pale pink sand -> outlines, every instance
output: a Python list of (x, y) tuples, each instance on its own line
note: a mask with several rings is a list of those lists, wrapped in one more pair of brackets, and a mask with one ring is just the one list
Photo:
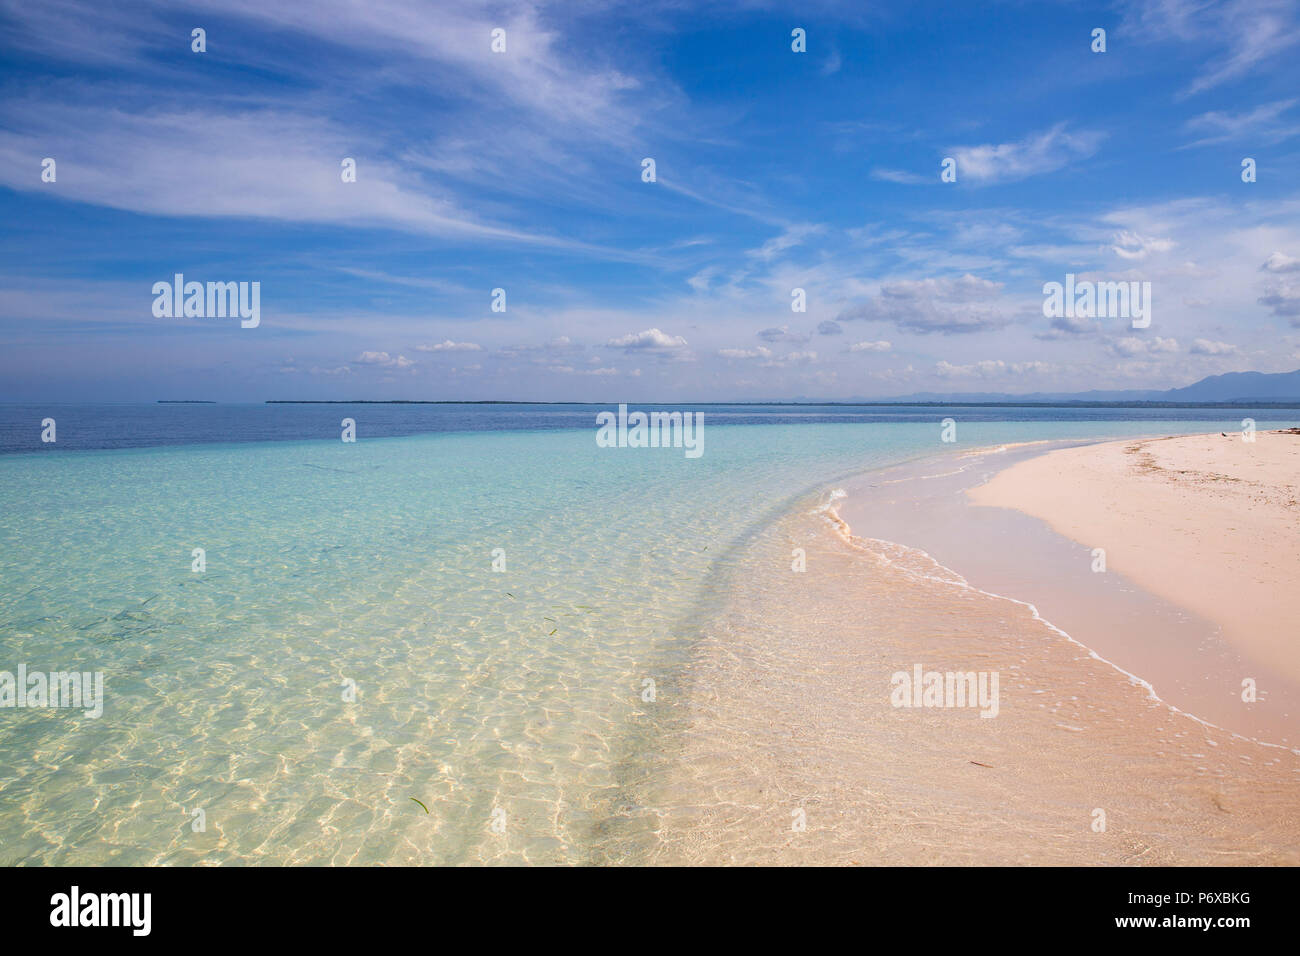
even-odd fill
[[(678, 684), (666, 681), (655, 706), (669, 709), (672, 733), (652, 744), (663, 765), (617, 793), (628, 812), (624, 826), (611, 828), (597, 861), (617, 862), (636, 836), (652, 831), (659, 841), (650, 862), (667, 864), (1084, 865), (1294, 865), (1300, 862), (1300, 752), (1241, 737), (1173, 710), (1138, 683), (1047, 624), (1027, 604), (973, 587), (922, 551), (870, 536), (917, 495), (930, 505), (960, 495), (930, 490), (955, 463), (940, 460), (873, 473), (846, 484), (844, 504), (861, 501), (853, 531), (827, 510), (798, 510), (759, 532), (738, 551), (722, 604), (707, 625)], [(1000, 674), (1000, 708), (994, 720), (968, 709), (910, 709), (893, 706), (891, 675), (916, 665)], [(961, 505), (948, 518), (997, 549), (1025, 542), (1024, 515)], [(1119, 577), (1093, 574), (1057, 569), (1061, 580)], [(806, 571), (796, 574), (790, 562), (795, 548), (806, 554)], [(1017, 531), (1012, 540), (996, 534), (1006, 517)], [(1137, 637), (1149, 626), (1148, 614), (1138, 613)]]
[(1139, 586), (1215, 622), (1246, 657), (1292, 681), (1300, 682), (1300, 439), (1300, 435), (1259, 431), (1249, 443), (1237, 432), (1224, 437), (1218, 434), (1116, 442), (1055, 451), (1014, 465), (967, 493), (973, 504), (1015, 509), (1045, 521), (1052, 529), (1088, 547), (1104, 549), (1107, 569), (1125, 575)]

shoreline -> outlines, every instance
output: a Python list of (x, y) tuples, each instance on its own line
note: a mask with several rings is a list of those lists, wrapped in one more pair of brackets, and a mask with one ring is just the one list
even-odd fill
[[(1237, 739), (1260, 746), (1281, 749), (1300, 756), (1300, 747), (1268, 741), (1236, 732), (1181, 708), (1160, 696), (1151, 682), (1099, 653), (1096, 649), (1055, 624), (1032, 601), (978, 587), (967, 580), (956, 570), (944, 565), (923, 549), (897, 542), (874, 538), (863, 539), (888, 547), (906, 548), (933, 562), (937, 567), (954, 575), (957, 580), (945, 580), (940, 577), (929, 578), (935, 582), (955, 585), (996, 600), (1005, 601), (1027, 608), (1038, 623), (1086, 652), (1090, 658), (1108, 666), (1134, 686), (1143, 689), (1150, 700), (1207, 728), (1225, 733)], [(850, 527), (836, 511), (831, 501), (825, 508), (825, 514), (835, 527), (838, 535), (851, 547), (859, 547)]]
[[(1295, 651), (1294, 623), (1300, 604), (1294, 597), (1294, 575), (1300, 568), (1300, 508), (1295, 481), (1300, 475), (1300, 436), (1277, 431), (1257, 433), (1254, 443), (1222, 434), (1130, 439), (1052, 451), (1011, 464), (983, 483), (965, 490), (965, 497), (976, 510), (1010, 511), (1029, 518), (1079, 547), (1093, 577), (1121, 576), (1138, 589), (1182, 610), (1191, 623), (1163, 647), (1162, 659), (1149, 661), (1143, 676), (1174, 691), (1159, 695), (1174, 705), (1179, 697), (1194, 699), (1193, 683), (1212, 684), (1223, 697), (1218, 715), (1202, 714), (1197, 707), (1180, 707), (1191, 715), (1234, 731), (1250, 725), (1245, 710), (1255, 711), (1255, 728), (1290, 731), (1285, 744), (1294, 748), (1300, 719), (1300, 668)], [(1089, 583), (1077, 566), (1070, 568), (1076, 587)], [(1130, 626), (1136, 644), (1152, 636)], [(1209, 676), (1219, 667), (1228, 667), (1222, 675)]]
[[(673, 763), (636, 802), (653, 810), (657, 843), (648, 861), (661, 864), (980, 865), (1295, 865), (1300, 863), (1300, 820), (1295, 812), (1300, 750), (1268, 733), (1240, 732), (1189, 706), (1148, 671), (1058, 616), (1054, 594), (1043, 598), (992, 563), (971, 565), (970, 558), (1022, 556), (1037, 571), (1075, 565), (1080, 546), (1008, 510), (969, 506), (960, 485), (981, 482), (1021, 461), (1073, 446), (1084, 452), (1112, 439), (1052, 441), (927, 456), (844, 478), (758, 534), (736, 561), (741, 582), (693, 653), (675, 715)], [(1200, 645), (1214, 637), (1213, 626), (1113, 575), (1094, 575), (1085, 567), (1082, 611), (1108, 622), (1138, 617), (1148, 630)], [(985, 715), (970, 707), (900, 705), (891, 699), (891, 680), (915, 670), (1000, 676), (1000, 701)], [(789, 573), (792, 547), (806, 551), (806, 572)], [(954, 542), (965, 555), (943, 553)]]
[[(1155, 698), (1194, 719), (1254, 741), (1295, 749), (1300, 745), (1300, 683), (1249, 654), (1225, 633), (1221, 623), (1166, 589), (1153, 589), (1113, 560), (1099, 574), (1093, 545), (1062, 534), (1049, 523), (1014, 506), (1023, 497), (1056, 485), (1057, 475), (1044, 475), (1042, 463), (1064, 455), (1072, 467), (1103, 450), (1162, 441), (1200, 440), (1204, 435), (1174, 438), (1135, 438), (1086, 442), (1058, 441), (974, 449), (951, 457), (958, 466), (906, 470), (903, 476), (885, 481), (857, 481), (839, 511), (850, 533), (916, 549), (978, 591), (1027, 604), (1058, 632), (1149, 688)], [(1006, 475), (1019, 476), (1017, 469), (1029, 469), (1029, 488), (1023, 480), (985, 507), (981, 498)], [(1266, 691), (1251, 705), (1238, 699), (1241, 675), (1249, 675)]]

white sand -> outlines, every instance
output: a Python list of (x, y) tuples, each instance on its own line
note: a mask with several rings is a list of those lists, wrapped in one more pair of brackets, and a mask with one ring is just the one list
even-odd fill
[(1141, 587), (1219, 624), (1226, 638), (1246, 656), (1296, 682), (1300, 677), (1300, 435), (1260, 431), (1251, 443), (1239, 433), (1116, 442), (1055, 451), (1017, 464), (967, 493), (974, 504), (1016, 509), (1045, 521), (1052, 529), (1090, 548), (1104, 548), (1107, 568), (1121, 573)]

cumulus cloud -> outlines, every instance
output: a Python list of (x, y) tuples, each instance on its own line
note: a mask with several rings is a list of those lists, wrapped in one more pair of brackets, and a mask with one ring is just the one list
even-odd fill
[(1288, 282), (1271, 283), (1266, 289), (1265, 293), (1257, 301), (1261, 304), (1269, 307), (1274, 315), (1289, 318), (1293, 326), (1300, 326), (1300, 288)]
[(522, 344), (503, 346), (498, 353), (506, 357), (517, 357), (531, 355), (541, 355), (579, 351), (582, 347), (574, 344), (568, 336), (559, 336), (544, 343), (538, 344)]
[(966, 378), (970, 377), (995, 378), (1008, 374), (1019, 375), (1048, 372), (1054, 369), (1053, 365), (1039, 361), (1007, 362), (1000, 360), (986, 360), (963, 365), (940, 361), (936, 363), (935, 372), (940, 378)]
[(1269, 281), (1265, 287), (1264, 294), (1257, 299), (1258, 303), (1269, 308), (1275, 316), (1288, 318), (1293, 326), (1300, 327), (1300, 287), (1288, 274), (1300, 272), (1300, 260), (1275, 250), (1260, 267), (1262, 271), (1277, 275), (1287, 275), (1287, 278)]
[(843, 328), (836, 322), (832, 320), (826, 320), (818, 324), (817, 333), (821, 335), (835, 335), (842, 334)]
[(892, 344), (888, 341), (880, 340), (882, 341), (864, 341), (852, 344), (848, 347), (847, 351), (851, 353), (864, 352), (883, 352), (892, 350)]
[(1059, 339), (1064, 337), (1092, 335), (1099, 331), (1100, 327), (1092, 318), (1078, 316), (1059, 316), (1052, 320), (1047, 332), (1036, 334), (1037, 338), (1047, 340)]
[(735, 348), (723, 349), (718, 350), (718, 354), (723, 357), (733, 359), (769, 358), (774, 354), (770, 349), (760, 346), (753, 349), (739, 349)]
[(1107, 344), (1107, 350), (1113, 354), (1124, 357), (1132, 357), (1179, 351), (1176, 339), (1159, 337), (1145, 338), (1134, 336), (1125, 336), (1117, 339)]
[(794, 351), (782, 356), (776, 356), (763, 363), (763, 367), (782, 368), (794, 365), (805, 365), (810, 364), (816, 360), (818, 354), (814, 351)]
[(839, 321), (863, 320), (891, 322), (902, 330), (924, 333), (956, 334), (977, 332), (1004, 327), (1011, 321), (996, 305), (1003, 284), (981, 279), (967, 273), (959, 278), (928, 278), (920, 280), (903, 280), (884, 284), (876, 296), (864, 303), (846, 310), (837, 317)]
[(1213, 355), (1221, 355), (1236, 354), (1239, 350), (1237, 346), (1227, 343), (1199, 338), (1194, 340), (1190, 347), (1189, 351), (1196, 354)]
[(415, 351), (430, 352), (435, 353), (440, 352), (483, 351), (483, 346), (470, 342), (457, 342), (447, 339), (442, 342), (429, 345), (415, 345)]
[(798, 344), (802, 344), (808, 342), (812, 336), (790, 332), (789, 326), (783, 326), (764, 329), (757, 333), (758, 337), (768, 342), (779, 342), (783, 341)]
[(638, 333), (631, 333), (611, 339), (606, 343), (607, 347), (623, 349), (627, 354), (644, 353), (665, 355), (679, 353), (686, 348), (687, 342), (683, 337), (670, 335), (657, 328), (651, 328)]
[(549, 371), (562, 374), (569, 374), (602, 377), (606, 377), (620, 374), (617, 369), (610, 367), (605, 367), (586, 369), (575, 369), (574, 367), (565, 365), (555, 365), (546, 367)]
[(1292, 257), (1280, 252), (1274, 251), (1261, 266), (1261, 270), (1273, 273), (1284, 273), (1300, 271), (1300, 258)]
[(1141, 260), (1153, 253), (1165, 252), (1171, 250), (1176, 244), (1173, 240), (1148, 237), (1129, 231), (1123, 231), (1116, 234), (1110, 247), (1111, 251), (1123, 258), (1129, 260)]
[(782, 368), (790, 366), (810, 364), (816, 360), (818, 354), (814, 351), (794, 351), (781, 356), (763, 345), (750, 349), (731, 348), (718, 350), (718, 355), (724, 358), (738, 360), (762, 360), (761, 366), (765, 368)]
[(395, 357), (384, 351), (363, 351), (353, 360), (353, 364), (375, 367), (402, 369), (413, 367), (415, 363), (401, 355)]

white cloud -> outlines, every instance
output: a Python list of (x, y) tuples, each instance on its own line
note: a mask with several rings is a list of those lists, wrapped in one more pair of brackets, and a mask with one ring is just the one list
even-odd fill
[(1143, 259), (1154, 253), (1166, 252), (1174, 248), (1176, 244), (1173, 240), (1148, 237), (1129, 231), (1123, 231), (1116, 234), (1110, 247), (1111, 251), (1123, 258), (1130, 261)]
[(1293, 121), (1285, 124), (1278, 121), (1280, 116), (1296, 104), (1297, 100), (1291, 99), (1264, 104), (1247, 113), (1233, 114), (1220, 111), (1210, 111), (1193, 118), (1186, 123), (1188, 129), (1204, 131), (1206, 136), (1187, 145), (1194, 147), (1241, 140), (1270, 145), (1300, 133), (1300, 123)]
[(687, 342), (683, 337), (666, 334), (656, 327), (637, 333), (631, 333), (611, 339), (607, 342), (607, 347), (621, 348), (628, 352), (636, 352), (640, 351), (656, 353), (674, 352), (683, 349), (687, 346)]
[(1184, 95), (1193, 95), (1250, 74), (1261, 64), (1294, 45), (1300, 38), (1296, 28), (1294, 6), (1289, 0), (1233, 0), (1221, 4), (1184, 0), (1134, 0), (1129, 4), (1124, 33), (1139, 40), (1170, 41), (1216, 48), (1218, 52), (1210, 54), (1198, 51), (1203, 70), (1184, 91)]
[(375, 367), (403, 369), (413, 367), (415, 363), (401, 355), (395, 357), (384, 351), (363, 351), (353, 360), (353, 364)]
[(906, 171), (877, 167), (872, 170), (871, 174), (872, 178), (882, 181), (910, 185), (930, 184), (940, 182), (938, 169), (929, 177)]
[(470, 342), (456, 342), (449, 339), (431, 345), (418, 345), (414, 347), (417, 351), (437, 353), (438, 352), (479, 351), (484, 350), (481, 345)]
[(1135, 336), (1127, 336), (1116, 339), (1106, 345), (1107, 349), (1113, 354), (1125, 357), (1130, 357), (1150, 355), (1161, 353), (1177, 352), (1179, 347), (1176, 339), (1159, 337), (1143, 338)]
[(1189, 351), (1196, 354), (1213, 355), (1222, 355), (1235, 354), (1239, 352), (1238, 346), (1227, 343), (1196, 338), (1190, 347)]
[[(565, 365), (555, 365), (553, 366), (547, 366), (547, 370), (562, 374), (569, 374), (586, 376), (605, 377), (621, 374), (617, 369), (610, 367), (605, 367), (590, 369), (575, 369), (574, 367)], [(633, 372), (634, 376), (640, 372)]]
[(884, 284), (875, 297), (860, 305), (846, 310), (837, 317), (838, 321), (862, 320), (891, 322), (901, 329), (914, 332), (952, 334), (977, 332), (1004, 327), (1011, 321), (995, 304), (1003, 285), (967, 274), (957, 278), (928, 278), (920, 280), (901, 280)]
[(853, 353), (869, 351), (874, 352), (883, 352), (891, 350), (892, 345), (889, 341), (880, 340), (882, 341), (864, 341), (852, 344), (848, 347), (847, 351)]
[(1300, 327), (1300, 285), (1294, 285), (1289, 282), (1283, 281), (1269, 284), (1265, 290), (1265, 294), (1258, 298), (1258, 303), (1269, 307), (1275, 316), (1289, 318), (1293, 326)]
[(957, 160), (957, 182), (989, 183), (1021, 179), (1057, 170), (1077, 159), (1086, 158), (1096, 152), (1106, 134), (1098, 131), (1068, 132), (1064, 123), (1060, 123), (1047, 130), (1018, 142), (952, 147), (945, 153)]
[(1261, 266), (1261, 270), (1276, 273), (1282, 273), (1300, 271), (1300, 259), (1275, 251), (1268, 258)]
[(806, 343), (811, 339), (810, 335), (790, 331), (788, 326), (765, 328), (756, 334), (766, 342), (778, 342), (783, 341), (798, 344)]
[(781, 253), (802, 243), (808, 238), (822, 231), (823, 226), (812, 224), (800, 224), (787, 227), (781, 234), (765, 241), (761, 247), (749, 252), (750, 256), (766, 262), (772, 260)]
[(1035, 337), (1040, 339), (1049, 340), (1059, 339), (1069, 336), (1082, 336), (1095, 334), (1099, 331), (1100, 327), (1096, 321), (1088, 317), (1078, 316), (1059, 316), (1052, 319), (1048, 332), (1040, 333)]
[(959, 365), (943, 361), (936, 362), (935, 373), (942, 378), (961, 378), (976, 377), (986, 379), (1002, 377), (1008, 374), (1019, 375), (1044, 373), (1053, 371), (1056, 366), (1040, 361), (1008, 362), (1001, 360), (986, 360), (964, 365)]
[(784, 368), (790, 366), (812, 364), (816, 359), (818, 354), (814, 351), (794, 351), (780, 356), (764, 346), (759, 346), (753, 349), (739, 349), (731, 348), (718, 350), (718, 355), (724, 358), (745, 360), (762, 359), (761, 366), (765, 368)]
[(815, 362), (818, 354), (814, 351), (794, 351), (782, 356), (776, 356), (763, 363), (763, 367), (780, 368), (797, 365), (807, 365)]

